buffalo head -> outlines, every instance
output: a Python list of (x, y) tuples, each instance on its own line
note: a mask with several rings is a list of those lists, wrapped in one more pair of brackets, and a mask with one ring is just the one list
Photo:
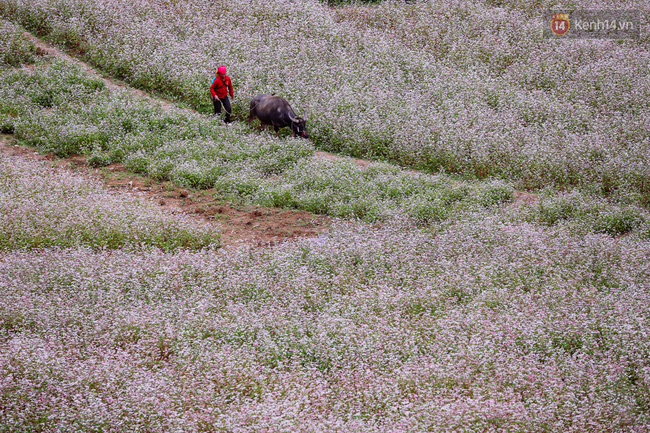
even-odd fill
[(309, 137), (306, 131), (306, 119), (299, 117), (290, 117), (291, 123), (292, 135), (297, 136), (308, 139)]

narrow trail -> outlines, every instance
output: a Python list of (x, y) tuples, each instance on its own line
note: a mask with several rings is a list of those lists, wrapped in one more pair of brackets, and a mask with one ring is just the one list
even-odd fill
[(174, 102), (159, 98), (154, 97), (143, 91), (129, 86), (125, 83), (110, 76), (106, 75), (84, 62), (45, 42), (28, 32), (23, 32), (23, 36), (34, 43), (38, 54), (61, 58), (80, 66), (82, 70), (95, 76), (102, 79), (110, 90), (127, 90), (135, 96), (156, 103), (166, 109), (180, 109)]
[(60, 170), (68, 170), (81, 175), (101, 180), (108, 189), (120, 194), (124, 194), (157, 204), (164, 213), (181, 214), (197, 222), (218, 225), (221, 230), (223, 248), (232, 248), (244, 244), (259, 247), (274, 245), (287, 240), (304, 237), (316, 237), (328, 232), (332, 219), (322, 215), (315, 215), (305, 211), (277, 209), (239, 203), (219, 198), (217, 192), (213, 190), (193, 191), (175, 186), (170, 182), (157, 182), (128, 172), (122, 164), (114, 164), (100, 168), (93, 168), (88, 165), (85, 156), (75, 155), (65, 158), (58, 158), (51, 154), (43, 155), (28, 147), (16, 145), (11, 136), (1, 136), (0, 141), (0, 158), (21, 158), (48, 162)]

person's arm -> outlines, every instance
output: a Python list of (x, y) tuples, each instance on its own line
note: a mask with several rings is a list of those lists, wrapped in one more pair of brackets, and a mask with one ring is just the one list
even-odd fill
[(218, 78), (218, 76), (212, 83), (212, 84), (210, 88), (211, 93), (212, 97), (213, 100), (217, 98), (216, 92), (215, 89), (216, 88), (215, 86), (217, 82)]
[(229, 78), (228, 82), (229, 92), (232, 100), (233, 98), (234, 100), (234, 96), (232, 82)]

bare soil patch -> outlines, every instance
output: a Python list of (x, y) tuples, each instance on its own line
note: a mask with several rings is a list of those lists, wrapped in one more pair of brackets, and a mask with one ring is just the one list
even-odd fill
[(350, 160), (360, 167), (365, 168), (369, 166), (373, 162), (369, 161), (355, 158), (343, 157), (323, 151), (315, 151), (314, 154), (314, 158), (319, 159), (324, 159), (328, 160), (333, 161), (344, 158)]
[(10, 136), (3, 136), (0, 140), (0, 151), (3, 155), (50, 162), (56, 167), (101, 180), (109, 190), (127, 194), (157, 204), (161, 211), (185, 215), (189, 218), (205, 223), (218, 225), (221, 229), (223, 246), (228, 249), (244, 243), (259, 247), (272, 246), (287, 240), (303, 237), (316, 237), (327, 232), (331, 224), (331, 218), (302, 211), (269, 208), (227, 200), (214, 190), (194, 190), (178, 187), (169, 182), (158, 182), (148, 178), (131, 173), (121, 164), (112, 164), (106, 167), (98, 168), (89, 167), (86, 156), (76, 155), (61, 159), (51, 154), (44, 155), (28, 147), (16, 145)]

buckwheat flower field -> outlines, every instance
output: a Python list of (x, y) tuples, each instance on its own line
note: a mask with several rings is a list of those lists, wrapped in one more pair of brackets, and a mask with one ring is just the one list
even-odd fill
[(57, 60), (25, 69), (0, 71), (0, 105), (6, 130), (22, 142), (58, 156), (80, 153), (88, 155), (90, 163), (99, 166), (121, 161), (132, 171), (189, 187), (204, 189), (214, 188), (229, 196), (268, 206), (293, 208), (345, 218), (355, 217), (371, 221), (383, 220), (404, 213), (419, 221), (439, 220), (475, 207), (486, 207), (511, 200), (513, 189), (508, 183), (498, 180), (460, 184), (443, 175), (414, 174), (385, 163), (375, 163), (364, 169), (346, 159), (322, 161), (313, 159), (314, 147), (304, 139), (278, 138), (264, 134), (252, 134), (246, 126), (234, 125), (226, 128), (215, 122), (213, 118), (177, 108), (165, 110), (150, 101), (137, 99), (123, 91), (109, 91), (102, 82), (69, 62)]
[(172, 250), (182, 247), (196, 249), (219, 245), (219, 232), (214, 228), (191, 223), (178, 216), (163, 214), (152, 205), (147, 205), (138, 200), (115, 196), (107, 193), (99, 182), (90, 181), (85, 177), (56, 172), (44, 164), (30, 164), (20, 160), (0, 156), (0, 250), (24, 249), (29, 248), (65, 247), (120, 248), (124, 247), (155, 246), (165, 250)]
[(0, 403), (3, 431), (433, 431), (644, 431), (650, 421), (650, 354), (648, 296), (650, 244), (631, 237), (615, 239), (607, 235), (572, 236), (568, 231), (486, 218), (480, 222), (458, 224), (433, 236), (398, 222), (377, 230), (355, 224), (338, 227), (328, 238), (289, 243), (275, 249), (165, 254), (155, 249), (142, 254), (81, 249), (4, 253), (0, 265), (2, 337), (0, 356)]
[[(0, 287), (0, 432), (17, 432), (646, 432), (650, 431), (650, 95), (648, 33), (629, 41), (588, 40), (557, 42), (542, 39), (538, 9), (557, 6), (549, 0), (453, 0), (330, 7), (336, 1), (202, 0), (0, 0)], [(120, 163), (128, 171), (240, 204), (299, 209), (338, 218), (325, 235), (260, 246), (246, 243), (220, 248), (219, 225), (164, 212), (135, 195), (107, 191), (100, 181), (47, 162), (5, 154), (7, 143), (28, 146), (53, 158), (81, 154), (91, 168)], [(260, 92), (281, 94), (307, 116), (310, 141), (259, 131), (244, 124), (250, 99)], [(212, 115), (207, 89), (214, 68), (225, 63), (235, 86), (234, 123), (226, 127)], [(647, 1), (586, 0), (559, 6), (640, 10), (647, 26)], [(75, 53), (76, 61), (38, 49), (25, 30)], [(169, 101), (136, 96), (114, 78)], [(101, 69), (103, 77), (78, 65), (81, 60)]]
[(22, 63), (33, 62), (35, 49), (34, 45), (25, 40), (21, 36), (21, 29), (17, 26), (0, 18), (0, 67), (5, 66), (18, 66)]
[[(164, 94), (205, 112), (211, 109), (206, 89), (217, 65), (227, 64), (236, 88), (235, 114), (243, 120), (251, 98), (258, 93), (277, 93), (308, 114), (311, 136), (319, 149), (386, 160), (435, 172), (441, 169), (471, 177), (496, 176), (517, 181), (519, 187), (539, 187), (549, 184), (590, 188), (607, 194), (621, 190), (649, 195), (650, 94), (648, 36), (644, 30), (640, 39), (627, 41), (587, 40), (570, 42), (543, 40), (539, 9), (557, 6), (551, 0), (386, 2), (373, 7), (332, 8), (317, 1), (232, 0), (228, 1), (189, 0), (165, 2), (143, 0), (132, 2), (88, 0), (1, 0), (0, 14), (43, 36), (77, 50), (89, 62), (139, 88)], [(647, 15), (649, 6), (646, 0), (584, 0), (564, 6), (597, 9), (635, 8)]]

